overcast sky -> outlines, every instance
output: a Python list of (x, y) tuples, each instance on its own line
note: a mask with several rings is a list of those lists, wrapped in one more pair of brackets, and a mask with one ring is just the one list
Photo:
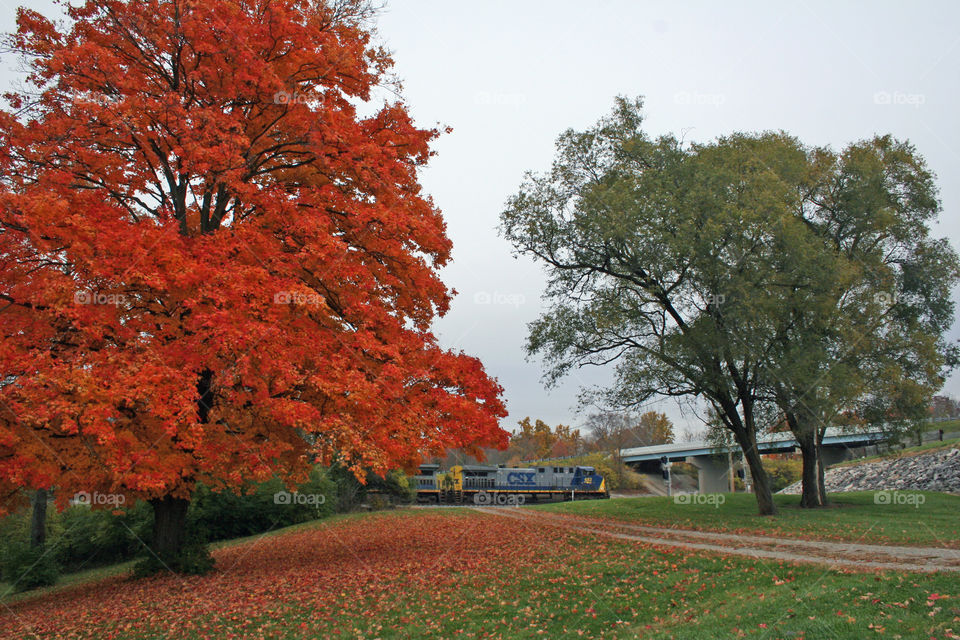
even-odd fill
[[(944, 211), (937, 232), (958, 245), (960, 196), (960, 128), (957, 123), (960, 100), (960, 3), (834, 2), (754, 3), (521, 0), (483, 2), (392, 0), (377, 22), (380, 39), (392, 50), (410, 109), (421, 125), (447, 124), (455, 129), (436, 143), (437, 156), (423, 175), (424, 186), (444, 212), (454, 246), (454, 263), (443, 272), (444, 280), (460, 292), (447, 316), (436, 325), (443, 344), (478, 356), (503, 385), (510, 415), (503, 425), (509, 429), (525, 415), (579, 426), (575, 396), (581, 385), (605, 380), (604, 371), (582, 372), (551, 392), (542, 387), (539, 363), (526, 361), (523, 349), (527, 323), (538, 316), (544, 279), (541, 269), (527, 259), (515, 259), (496, 229), (504, 200), (518, 189), (525, 171), (547, 169), (553, 157), (555, 137), (566, 128), (586, 128), (609, 111), (617, 94), (646, 97), (646, 130), (652, 135), (670, 132), (701, 142), (735, 131), (783, 129), (810, 144), (840, 146), (882, 132), (911, 140), (938, 176)], [(667, 412), (679, 427), (700, 428), (695, 416), (666, 401), (654, 407)], [(18, 2), (0, 3), (0, 29), (11, 31)], [(960, 396), (960, 375), (950, 378), (945, 391)], [(2, 80), (11, 79), (10, 60), (4, 60)], [(31, 4), (50, 16), (48, 1)]]
[[(960, 241), (958, 170), (960, 166), (960, 32), (960, 3), (813, 3), (493, 1), (475, 2), (393, 0), (379, 20), (379, 33), (393, 53), (411, 111), (422, 124), (442, 123), (455, 129), (436, 144), (438, 154), (422, 181), (444, 212), (454, 246), (454, 264), (444, 271), (444, 279), (460, 292), (449, 315), (436, 325), (443, 343), (479, 356), (504, 387), (510, 413), (506, 426), (527, 415), (555, 422), (581, 424), (583, 417), (576, 414), (576, 393), (581, 384), (604, 380), (602, 372), (582, 373), (553, 391), (543, 389), (538, 362), (526, 362), (523, 350), (527, 323), (538, 316), (544, 279), (541, 269), (526, 258), (513, 259), (510, 245), (497, 235), (498, 216), (507, 197), (517, 190), (525, 171), (549, 169), (557, 135), (567, 128), (586, 128), (611, 109), (616, 94), (645, 97), (647, 131), (653, 135), (671, 132), (702, 142), (730, 132), (783, 129), (810, 144), (843, 147), (849, 142), (885, 132), (912, 141), (939, 178), (944, 211), (937, 233)], [(657, 404), (681, 427), (699, 428), (697, 417), (668, 402)], [(953, 376), (945, 389), (960, 396), (960, 376)]]

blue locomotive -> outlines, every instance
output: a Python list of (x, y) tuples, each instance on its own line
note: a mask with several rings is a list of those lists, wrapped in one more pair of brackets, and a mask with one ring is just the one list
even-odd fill
[(551, 501), (602, 498), (608, 498), (609, 494), (604, 478), (591, 466), (558, 466), (512, 467), (481, 465), (460, 465), (452, 467), (446, 472), (441, 472), (438, 464), (423, 464), (416, 478), (418, 502), (493, 504), (511, 504), (529, 501)]

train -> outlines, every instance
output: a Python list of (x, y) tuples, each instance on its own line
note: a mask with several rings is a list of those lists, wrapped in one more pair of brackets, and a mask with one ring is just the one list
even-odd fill
[(441, 471), (439, 464), (422, 464), (416, 477), (417, 499), (419, 503), (451, 504), (510, 505), (531, 502), (610, 498), (605, 479), (591, 466), (556, 466), (514, 467), (483, 465), (456, 465), (445, 472)]

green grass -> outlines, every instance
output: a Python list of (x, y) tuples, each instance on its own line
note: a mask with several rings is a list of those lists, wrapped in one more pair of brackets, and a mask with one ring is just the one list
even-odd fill
[[(94, 614), (80, 637), (131, 640), (166, 637), (174, 611), (157, 607), (173, 588), (183, 598), (198, 597), (224, 580), (236, 583), (235, 598), (251, 604), (241, 615), (230, 611), (228, 601), (192, 620), (194, 631), (184, 631), (184, 618), (179, 619), (179, 638), (264, 638), (291, 640), (314, 638), (623, 638), (705, 640), (740, 637), (768, 640), (788, 638), (859, 640), (865, 637), (948, 640), (960, 614), (960, 585), (955, 574), (912, 574), (893, 572), (843, 573), (812, 565), (797, 565), (674, 549), (668, 550), (586, 534), (537, 529), (528, 524), (460, 509), (410, 510), (385, 513), (358, 514), (299, 525), (268, 534), (277, 541), (266, 550), (285, 561), (273, 564), (278, 588), (248, 600), (249, 568), (191, 581), (189, 587), (134, 581), (128, 588), (144, 588), (143, 613), (119, 623), (101, 623)], [(290, 583), (284, 569), (299, 561), (296, 548), (303, 543), (347, 548), (340, 563), (316, 565), (317, 580)], [(649, 499), (552, 504), (552, 508), (577, 511), (640, 502), (665, 502)], [(450, 539), (445, 551), (435, 556), (418, 556), (420, 547), (440, 534)], [(398, 573), (381, 564), (394, 554), (418, 560)], [(374, 538), (355, 548), (350, 533), (362, 522)], [(284, 537), (315, 531), (316, 537), (284, 543)], [(254, 544), (260, 535), (218, 546)], [(456, 529), (448, 531), (443, 521), (458, 515)], [(737, 511), (747, 507), (732, 499)], [(483, 561), (500, 551), (493, 562)], [(153, 588), (158, 600), (148, 598)], [(77, 615), (67, 607), (62, 614)]]
[[(385, 610), (382, 597), (372, 597), (354, 604), (347, 609), (377, 611), (375, 620), (346, 625), (333, 621), (318, 628), (310, 610), (291, 611), (278, 623), (269, 614), (246, 622), (255, 629), (261, 624), (278, 634), (265, 636), (293, 640), (312, 636), (295, 630), (302, 627), (332, 638), (577, 638), (641, 638), (645, 640), (717, 640), (740, 637), (770, 640), (777, 638), (829, 638), (833, 640), (861, 640), (866, 637), (917, 638), (953, 638), (943, 630), (956, 627), (958, 584), (954, 575), (845, 574), (814, 566), (786, 566), (777, 563), (699, 554), (674, 557), (626, 543), (583, 537), (575, 542), (544, 557), (542, 563), (522, 574), (485, 575), (459, 574), (460, 585), (452, 589), (424, 590), (398, 590)], [(929, 600), (930, 595), (952, 594), (945, 600)]]
[(799, 496), (775, 495), (774, 499), (781, 513), (776, 517), (758, 516), (755, 497), (751, 494), (720, 494), (724, 502), (719, 506), (704, 504), (677, 504), (672, 498), (652, 497), (557, 503), (527, 507), (539, 510), (606, 518), (652, 525), (716, 531), (750, 532), (770, 535), (920, 546), (931, 546), (960, 548), (960, 497), (934, 492), (899, 492), (904, 496), (915, 497), (924, 504), (876, 504), (873, 492), (831, 494), (832, 506), (822, 509), (800, 509)]
[(950, 420), (940, 422), (931, 422), (926, 425), (924, 429), (925, 432), (938, 432), (938, 430), (943, 429), (945, 433), (960, 430), (960, 419)]

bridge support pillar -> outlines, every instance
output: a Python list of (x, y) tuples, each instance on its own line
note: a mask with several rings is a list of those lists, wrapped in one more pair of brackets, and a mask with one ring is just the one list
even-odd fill
[(729, 492), (729, 466), (725, 456), (688, 456), (685, 461), (698, 467), (699, 493), (718, 493)]
[(825, 468), (835, 464), (848, 460), (850, 452), (848, 448), (844, 446), (828, 446), (822, 448), (822, 461)]

